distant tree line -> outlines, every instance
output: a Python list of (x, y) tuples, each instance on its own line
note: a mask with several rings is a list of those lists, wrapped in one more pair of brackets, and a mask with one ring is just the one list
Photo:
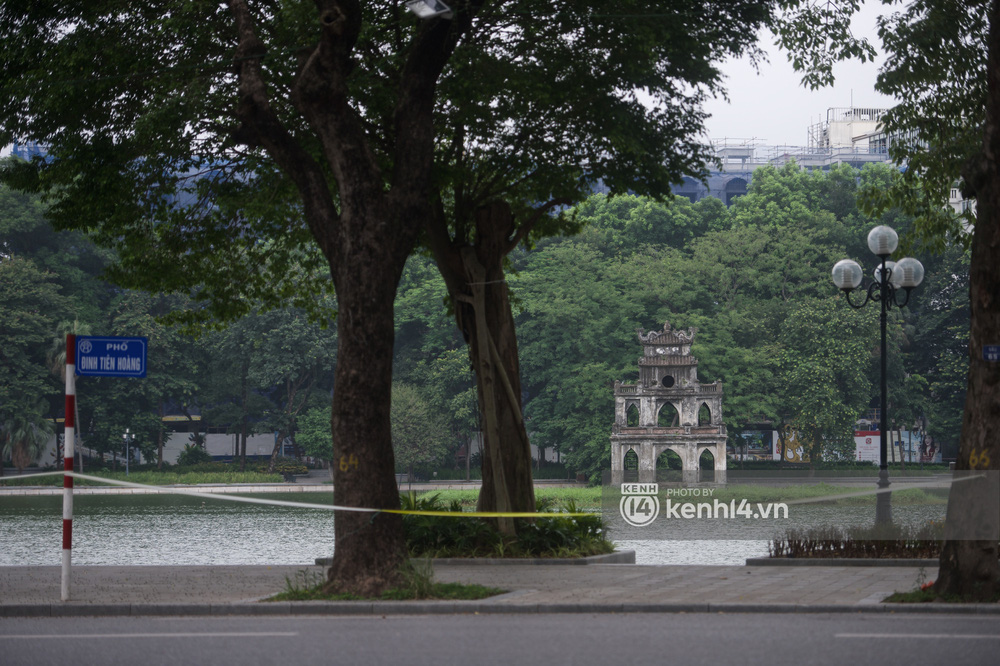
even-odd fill
[[(725, 382), (724, 417), (732, 438), (761, 422), (797, 430), (816, 458), (841, 459), (853, 456), (853, 427), (878, 394), (877, 312), (850, 309), (828, 279), (831, 265), (847, 255), (872, 266), (865, 240), (870, 227), (887, 222), (905, 236), (911, 221), (896, 210), (874, 220), (859, 212), (859, 195), (891, 186), (900, 175), (888, 165), (806, 171), (789, 166), (757, 169), (747, 193), (728, 208), (712, 197), (694, 203), (678, 197), (667, 205), (642, 197), (593, 195), (569, 213), (583, 229), (577, 236), (548, 238), (511, 254), (509, 278), (518, 330), (525, 416), (533, 445), (556, 451), (569, 467), (594, 479), (610, 465), (608, 438), (613, 417), (612, 382), (636, 378), (636, 327), (699, 327), (695, 347), (701, 380)], [(110, 256), (77, 232), (53, 232), (37, 198), (2, 188), (0, 198), (0, 440), (4, 461), (27, 465), (53, 431), (51, 419), (63, 416), (61, 365), (65, 332), (150, 337), (148, 377), (142, 380), (88, 378), (80, 382), (79, 424), (88, 448), (100, 453), (118, 453), (126, 427), (146, 459), (159, 460), (166, 431), (163, 415), (201, 415), (201, 425), (238, 435), (244, 455), (247, 436), (259, 432), (277, 432), (279, 443), (291, 439), (300, 455), (331, 458), (330, 399), (336, 356), (336, 304), (331, 297), (319, 310), (332, 313), (325, 319), (292, 306), (267, 309), (260, 305), (226, 328), (193, 330), (175, 322), (200, 306), (197, 296), (155, 295), (113, 287), (100, 278)], [(471, 455), (480, 425), (474, 379), (464, 339), (449, 312), (448, 291), (431, 259), (416, 254), (407, 261), (396, 301), (392, 429), (399, 472), (454, 467), (458, 454)], [(949, 456), (957, 444), (964, 400), (968, 327), (968, 254), (959, 242), (934, 255), (920, 255), (928, 274), (907, 309), (890, 313), (890, 413), (897, 428), (921, 422)]]

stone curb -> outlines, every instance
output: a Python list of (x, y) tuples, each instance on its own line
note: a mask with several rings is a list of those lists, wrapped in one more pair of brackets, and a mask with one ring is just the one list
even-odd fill
[(306, 602), (276, 602), (217, 604), (169, 603), (113, 604), (77, 604), (70, 602), (54, 604), (0, 604), (0, 617), (169, 616), (252, 616), (291, 615), (343, 615), (358, 616), (401, 615), (492, 614), (528, 613), (533, 614), (671, 613), (771, 613), (780, 614), (803, 613), (936, 613), (972, 615), (1000, 615), (1000, 604), (954, 604), (944, 603), (898, 604), (891, 603), (838, 605), (832, 604), (764, 603), (569, 603), (501, 604), (484, 601), (382, 601), (336, 602), (310, 601)]
[[(603, 564), (635, 564), (635, 550), (625, 550), (605, 554), (579, 558), (435, 558), (431, 559), (421, 558), (412, 558), (412, 561), (420, 563), (430, 563), (436, 565), (466, 565), (470, 566), (489, 565), (493, 566), (500, 565), (580, 565)], [(315, 565), (322, 566), (331, 566), (332, 558), (315, 558)]]
[(748, 558), (745, 566), (830, 566), (881, 567), (938, 567), (940, 561), (936, 558)]

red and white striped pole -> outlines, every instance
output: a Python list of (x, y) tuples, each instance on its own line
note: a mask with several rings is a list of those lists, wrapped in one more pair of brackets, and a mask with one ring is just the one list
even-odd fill
[(75, 455), (75, 413), (76, 409), (75, 368), (75, 334), (66, 334), (65, 403), (64, 467), (63, 522), (61, 597), (62, 601), (68, 601), (70, 594), (70, 573), (72, 550), (73, 480), (72, 474)]

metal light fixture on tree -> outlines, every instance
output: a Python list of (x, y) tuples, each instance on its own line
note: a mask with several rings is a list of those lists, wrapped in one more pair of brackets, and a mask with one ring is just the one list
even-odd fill
[(407, 8), (422, 19), (429, 19), (437, 17), (448, 19), (453, 17), (452, 9), (447, 5), (439, 0), (411, 0), (405, 3)]
[(894, 307), (903, 307), (908, 304), (911, 291), (922, 282), (925, 270), (917, 259), (907, 257), (894, 262), (887, 259), (898, 247), (898, 236), (891, 227), (880, 225), (871, 230), (868, 237), (868, 247), (880, 260), (880, 264), (875, 268), (873, 281), (866, 287), (861, 287), (868, 293), (861, 303), (852, 302), (851, 292), (862, 285), (863, 271), (858, 263), (849, 259), (843, 259), (835, 264), (832, 271), (833, 280), (838, 289), (843, 291), (848, 302), (853, 308), (860, 309), (870, 301), (879, 301), (881, 305), (880, 404), (879, 432), (880, 436), (878, 495), (876, 506), (876, 525), (891, 523), (891, 496), (888, 490), (887, 443), (888, 418), (887, 409), (887, 352), (886, 333), (887, 311)]

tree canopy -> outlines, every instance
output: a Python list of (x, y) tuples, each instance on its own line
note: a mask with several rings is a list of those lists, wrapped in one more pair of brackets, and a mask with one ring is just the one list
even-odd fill
[[(975, 484), (957, 484), (949, 499), (948, 522), (957, 529), (986, 527), (987, 540), (948, 539), (942, 552), (940, 574), (934, 588), (940, 593), (984, 600), (1000, 594), (1000, 570), (996, 535), (1000, 530), (1000, 501), (995, 474), (1000, 465), (1000, 441), (993, 435), (1000, 427), (1000, 404), (996, 387), (1000, 380), (1000, 367), (986, 360), (984, 350), (1000, 327), (1000, 308), (994, 294), (1000, 292), (1000, 242), (998, 238), (1000, 207), (1000, 124), (1000, 80), (1000, 4), (995, 0), (913, 0), (900, 11), (884, 15), (879, 22), (879, 37), (888, 56), (875, 88), (900, 100), (882, 120), (888, 153), (905, 171), (882, 187), (867, 189), (867, 210), (881, 211), (893, 206), (914, 217), (913, 234), (904, 241), (904, 247), (916, 240), (940, 252), (953, 242), (971, 247), (969, 267), (970, 329), (967, 363), (968, 380), (957, 469), (990, 469), (992, 481)], [(802, 13), (815, 19), (827, 16), (840, 36), (833, 41), (834, 49), (817, 48), (817, 35), (802, 29), (810, 22), (790, 22), (781, 40), (809, 84), (829, 82), (832, 62), (845, 57), (871, 55), (837, 48), (843, 42), (843, 19), (858, 9), (858, 0), (814, 4)], [(961, 190), (964, 200), (974, 204), (955, 214), (948, 205), (952, 189)], [(824, 22), (813, 20), (814, 28)]]
[[(55, 225), (87, 230), (117, 253), (110, 274), (121, 284), (147, 289), (192, 290), (217, 318), (249, 312), (249, 301), (308, 303), (310, 291), (293, 267), (328, 264), (339, 309), (339, 347), (332, 411), (335, 456), (365, 462), (337, 473), (334, 492), (337, 503), (386, 508), (396, 505), (389, 423), (393, 300), (404, 263), (437, 205), (453, 209), (455, 241), (477, 207), (502, 194), (516, 204), (582, 194), (599, 178), (613, 187), (663, 195), (682, 172), (701, 172), (706, 149), (695, 140), (705, 118), (699, 102), (720, 88), (719, 59), (753, 48), (756, 28), (770, 17), (771, 5), (747, 0), (709, 3), (622, 1), (610, 12), (604, 2), (456, 2), (453, 17), (419, 21), (396, 1), (317, 0), (313, 9), (302, 3), (261, 3), (233, 0), (227, 6), (161, 0), (135, 7), (105, 0), (80, 6), (50, 1), (3, 9), (0, 21), (4, 76), (0, 83), (1, 141), (32, 139), (49, 145), (49, 158), (6, 171), (9, 181), (50, 193)], [(403, 554), (399, 517), (385, 514), (371, 524), (340, 512), (331, 584), (356, 592), (376, 591), (395, 580)], [(445, 182), (450, 196), (435, 199), (435, 182)]]

